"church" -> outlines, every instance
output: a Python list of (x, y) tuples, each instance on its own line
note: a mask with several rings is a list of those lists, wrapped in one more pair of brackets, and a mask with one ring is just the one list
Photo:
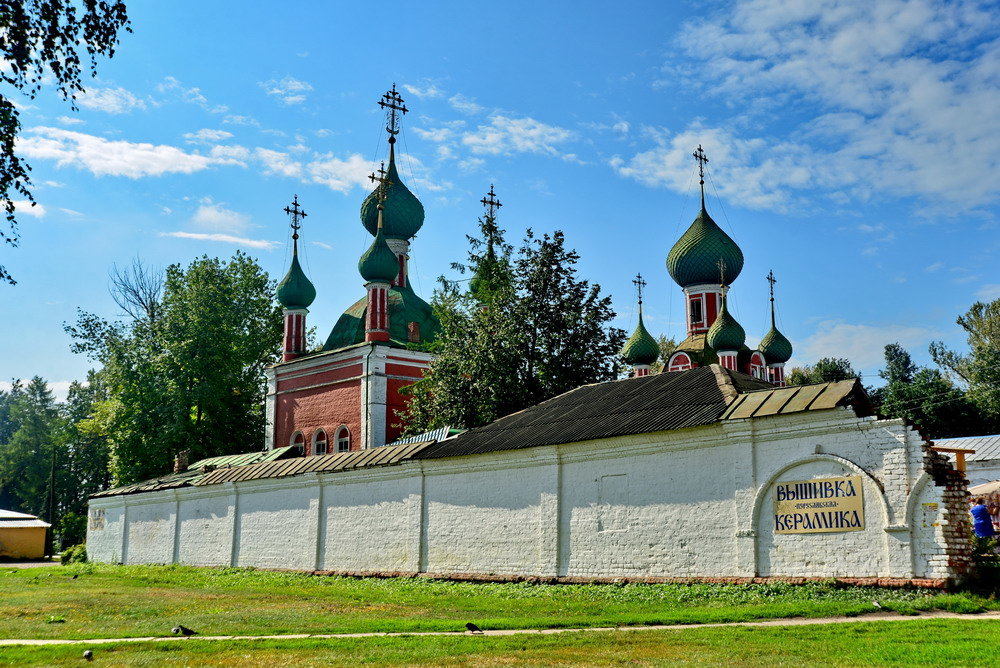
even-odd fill
[(667, 254), (667, 271), (685, 294), (687, 336), (664, 361), (663, 373), (650, 373), (661, 351), (642, 322), (641, 276), (638, 325), (621, 352), (633, 373), (626, 379), (586, 385), (475, 429), (446, 429), (401, 439), (397, 413), (406, 406), (401, 388), (418, 381), (435, 357), (427, 350), (441, 329), (430, 306), (412, 290), (407, 273), (411, 241), (424, 222), (424, 207), (400, 179), (394, 141), (406, 106), (394, 87), (378, 103), (388, 114), (389, 164), (371, 176), (375, 189), (361, 204), (361, 222), (374, 239), (357, 263), (364, 294), (338, 318), (320, 351), (306, 350), (307, 313), (318, 293), (298, 262), (299, 231), (306, 216), (296, 198), (286, 210), (292, 220), (292, 265), (276, 291), (285, 316), (282, 361), (267, 371), (266, 440), (261, 451), (176, 464), (173, 474), (99, 493), (90, 499), (87, 543), (90, 559), (108, 562), (244, 566), (359, 575), (413, 575), (490, 580), (534, 578), (557, 582), (614, 580), (669, 581), (839, 578), (854, 582), (943, 587), (969, 571), (965, 478), (922, 435), (900, 420), (879, 420), (859, 380), (786, 388), (784, 369), (793, 347), (774, 325), (774, 276), (771, 281), (771, 327), (754, 351), (727, 306), (727, 293), (743, 268), (743, 252), (707, 213), (704, 200), (704, 151), (697, 149), (702, 202), (698, 216)]

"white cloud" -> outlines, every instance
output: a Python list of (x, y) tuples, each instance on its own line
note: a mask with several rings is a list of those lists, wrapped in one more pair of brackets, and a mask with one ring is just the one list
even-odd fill
[(157, 87), (158, 92), (180, 100), (187, 103), (194, 104), (211, 113), (224, 113), (228, 111), (228, 107), (224, 105), (212, 105), (208, 100), (201, 92), (200, 88), (194, 87), (189, 88), (185, 86), (176, 78), (172, 76), (167, 76)]
[(422, 139), (433, 142), (443, 142), (451, 140), (455, 137), (455, 131), (451, 128), (446, 127), (429, 129), (415, 128), (412, 130)]
[(166, 236), (180, 238), (228, 243), (257, 249), (270, 250), (279, 245), (278, 242), (263, 240), (257, 240), (225, 234), (209, 233), (194, 233), (190, 232), (176, 231), (177, 232), (161, 233), (161, 236)]
[(41, 182), (46, 186), (56, 188), (64, 187), (66, 185), (61, 182), (49, 180)]
[(129, 112), (135, 109), (146, 109), (146, 102), (122, 87), (113, 88), (92, 88), (82, 93), (77, 93), (77, 101), (80, 106), (113, 114), (120, 114)]
[(807, 338), (796, 351), (796, 358), (804, 359), (806, 364), (812, 364), (824, 357), (847, 358), (855, 369), (874, 370), (884, 365), (884, 345), (896, 342), (908, 349), (925, 348), (931, 340), (940, 337), (939, 333), (929, 328), (913, 326), (893, 325), (879, 326), (860, 324), (852, 324), (834, 320), (820, 322), (814, 334)]
[(368, 176), (371, 170), (370, 163), (359, 154), (353, 154), (344, 159), (337, 158), (331, 153), (317, 155), (317, 159), (307, 165), (308, 180), (312, 182), (325, 185), (331, 189), (345, 194), (355, 187), (367, 188), (370, 184)]
[(303, 166), (301, 162), (294, 160), (286, 153), (258, 147), (255, 151), (255, 156), (265, 165), (265, 174), (277, 174), (288, 177), (297, 178), (301, 177), (303, 170)]
[(938, 262), (933, 263), (925, 268), (926, 272), (932, 273), (936, 272), (940, 270), (945, 266), (943, 262), (938, 261)]
[(232, 138), (233, 134), (227, 131), (204, 128), (192, 133), (185, 133), (183, 136), (187, 143), (198, 144), (213, 144), (226, 139)]
[(212, 229), (235, 234), (245, 232), (250, 226), (250, 216), (225, 208), (222, 204), (213, 202), (210, 198), (205, 198), (201, 203), (191, 219), (192, 223), (201, 228)]
[[(757, 136), (732, 136), (755, 148), (737, 168), (775, 160), (801, 172), (801, 178), (784, 186), (805, 191), (841, 189), (862, 200), (878, 191), (922, 199), (934, 208), (955, 212), (995, 202), (1000, 194), (1000, 181), (981, 177), (1000, 169), (1000, 115), (984, 112), (1000, 107), (1000, 40), (991, 11), (973, 3), (942, 0), (883, 0), (879, 2), (826, 0), (736, 0), (706, 17), (690, 21), (679, 31), (682, 50), (697, 63), (669, 64), (670, 77), (694, 86), (702, 85), (741, 113), (731, 124), (735, 127), (758, 127)], [(757, 206), (781, 205), (783, 198), (773, 195), (757, 201)], [(957, 160), (941, 159), (948, 155), (962, 156)]]
[(490, 125), (481, 125), (474, 131), (465, 133), (462, 138), (462, 143), (474, 153), (481, 154), (506, 155), (514, 153), (538, 153), (552, 155), (558, 154), (555, 145), (568, 141), (575, 135), (568, 129), (546, 124), (529, 117), (513, 118), (501, 115), (495, 115), (490, 118)]
[(260, 123), (252, 117), (244, 115), (228, 115), (224, 117), (223, 122), (225, 124), (240, 125), (254, 127), (260, 127)]
[(409, 93), (421, 99), (438, 98), (444, 96), (444, 91), (433, 84), (426, 82), (424, 83), (427, 84), (422, 87), (406, 84), (402, 87)]
[(197, 153), (188, 153), (174, 146), (113, 140), (77, 132), (49, 127), (36, 127), (18, 139), (17, 147), (27, 158), (55, 160), (60, 167), (71, 166), (86, 170), (97, 176), (123, 176), (135, 179), (148, 176), (159, 176), (172, 173), (192, 173), (204, 170), (214, 165), (242, 165), (239, 159), (220, 151), (207, 156)]
[(280, 80), (270, 80), (266, 82), (259, 82), (259, 84), (265, 91), (267, 95), (276, 97), (281, 100), (287, 105), (292, 105), (302, 103), (306, 98), (305, 93), (313, 90), (312, 85), (306, 82), (295, 79), (289, 76), (287, 76)]
[(326, 250), (333, 250), (333, 246), (329, 244), (323, 242), (317, 241), (311, 241), (310, 244), (317, 246)]
[(447, 100), (451, 106), (459, 112), (471, 115), (480, 113), (484, 108), (473, 99), (461, 94), (455, 94)]
[(30, 216), (36, 218), (41, 218), (45, 216), (47, 212), (46, 208), (42, 205), (36, 202), (33, 206), (29, 200), (14, 200), (13, 203), (15, 208), (15, 212), (24, 215)]
[(58, 210), (63, 213), (70, 216), (77, 217), (85, 215), (78, 211), (71, 209), (59, 207)]
[(1000, 299), (1000, 284), (984, 284), (976, 293), (976, 297), (981, 300), (989, 302)]
[(70, 125), (77, 125), (85, 123), (84, 120), (77, 117), (73, 117), (64, 115), (58, 117), (57, 120), (60, 124), (69, 126)]

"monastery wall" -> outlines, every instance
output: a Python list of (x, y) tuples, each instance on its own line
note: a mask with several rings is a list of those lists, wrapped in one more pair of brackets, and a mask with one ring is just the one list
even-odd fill
[[(847, 408), (727, 421), (705, 427), (469, 456), (410, 461), (390, 467), (230, 483), (91, 500), (87, 552), (92, 559), (106, 562), (230, 565), (353, 573), (412, 573), (493, 577), (526, 576), (577, 578), (751, 578), (757, 576), (941, 579), (960, 576), (966, 565), (964, 482), (902, 422), (858, 418)], [(848, 531), (785, 534), (793, 516), (776, 513), (775, 500), (805, 480), (851, 489), (861, 524)], [(807, 503), (833, 506), (840, 501), (823, 497)], [(826, 521), (853, 521), (848, 512)]]

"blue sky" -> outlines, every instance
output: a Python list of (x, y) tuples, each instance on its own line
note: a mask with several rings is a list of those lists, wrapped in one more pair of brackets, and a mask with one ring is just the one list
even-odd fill
[(898, 341), (925, 364), (930, 340), (965, 345), (954, 319), (978, 299), (1000, 298), (997, 163), (1000, 158), (1000, 26), (997, 2), (753, 0), (691, 3), (623, 2), (383, 3), (268, 3), (131, 3), (133, 28), (73, 112), (50, 91), (20, 103), (24, 128), (18, 149), (32, 164), (37, 208), (22, 208), (19, 248), (0, 247), (0, 260), (20, 283), (0, 288), (0, 344), (6, 349), (0, 379), (42, 376), (60, 388), (84, 375), (90, 363), (72, 353), (62, 327), (81, 308), (111, 318), (119, 314), (107, 291), (109, 270), (138, 258), (157, 267), (246, 250), (278, 279), (287, 268), (289, 232), (283, 210), (296, 192), (308, 215), (303, 232), (304, 263), (319, 293), (308, 319), (323, 339), (341, 312), (364, 293), (355, 263), (370, 241), (357, 216), (370, 172), (388, 151), (377, 99), (395, 82), (411, 110), (402, 123), (400, 174), (425, 205), (426, 223), (412, 246), (411, 281), (426, 299), (451, 262), (462, 258), (491, 182), (503, 204), (500, 221), (515, 241), (528, 226), (540, 232), (562, 229), (582, 257), (579, 271), (613, 296), (622, 328), (636, 324), (632, 277), (640, 271), (648, 282), (643, 316), (650, 331), (683, 337), (682, 293), (665, 272), (665, 254), (698, 212), (697, 175), (691, 152), (700, 143), (709, 155), (708, 208), (741, 246), (747, 261), (729, 302), (754, 343), (768, 328), (766, 273), (775, 271), (779, 326), (795, 345), (794, 365), (829, 356), (847, 356), (873, 383), (886, 343)]

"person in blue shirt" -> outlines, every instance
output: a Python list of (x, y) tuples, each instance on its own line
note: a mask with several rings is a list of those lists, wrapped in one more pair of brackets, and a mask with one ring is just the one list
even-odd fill
[(981, 537), (991, 537), (995, 535), (992, 518), (984, 502), (984, 498), (977, 498), (974, 505), (970, 511), (974, 521), (973, 526), (976, 536)]

